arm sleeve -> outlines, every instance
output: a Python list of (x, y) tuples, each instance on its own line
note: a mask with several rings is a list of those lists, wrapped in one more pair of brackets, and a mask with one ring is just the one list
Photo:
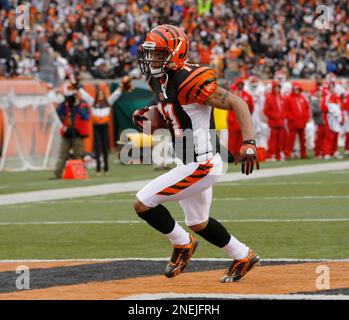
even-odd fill
[(118, 100), (121, 95), (122, 94), (121, 89), (119, 86), (108, 98), (108, 100), (107, 98), (109, 104), (112, 105)]
[(269, 117), (271, 116), (270, 108), (270, 104), (268, 96), (265, 100), (264, 105), (263, 111), (266, 116)]
[(264, 105), (264, 113), (266, 117), (271, 119), (274, 120), (278, 118), (278, 116), (276, 112), (275, 111), (272, 106), (272, 102), (270, 97), (266, 97)]
[(94, 101), (95, 99), (86, 91), (82, 88), (79, 89), (80, 96), (81, 94), (82, 99), (86, 101), (88, 105), (92, 106), (94, 105)]

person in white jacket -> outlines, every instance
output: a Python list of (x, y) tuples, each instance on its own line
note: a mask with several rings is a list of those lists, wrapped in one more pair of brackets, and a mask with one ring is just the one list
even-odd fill
[(254, 111), (252, 115), (253, 122), (255, 133), (256, 141), (258, 146), (263, 147), (267, 150), (267, 143), (269, 135), (269, 128), (267, 123), (267, 119), (263, 111), (265, 98), (265, 94), (266, 88), (262, 81), (255, 76), (252, 76), (246, 81), (245, 85), (245, 89), (252, 97), (254, 104)]
[(82, 88), (78, 89), (82, 98), (88, 103), (91, 109), (94, 137), (94, 151), (96, 159), (96, 170), (97, 176), (101, 176), (101, 152), (103, 157), (103, 170), (105, 175), (109, 175), (109, 166), (108, 162), (109, 146), (109, 124), (111, 121), (111, 107), (120, 97), (124, 91), (132, 89), (131, 79), (128, 77), (124, 77), (121, 82), (120, 86), (108, 97), (106, 97), (105, 92), (96, 84), (96, 96), (94, 98)]

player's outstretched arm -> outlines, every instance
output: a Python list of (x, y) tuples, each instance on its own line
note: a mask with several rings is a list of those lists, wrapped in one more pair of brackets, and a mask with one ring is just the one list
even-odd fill
[(233, 111), (240, 125), (242, 133), (243, 140), (253, 140), (254, 136), (253, 129), (252, 119), (247, 103), (242, 99), (238, 96), (220, 87), (218, 87), (216, 91), (207, 99), (205, 103), (210, 106), (221, 109), (226, 110)]
[(213, 107), (225, 110), (233, 111), (240, 125), (243, 139), (243, 144), (236, 158), (235, 164), (241, 162), (242, 166), (242, 173), (247, 175), (252, 173), (255, 163), (258, 170), (259, 168), (259, 164), (255, 141), (254, 136), (252, 118), (248, 106), (245, 101), (238, 96), (229, 92), (219, 86), (216, 91), (206, 100), (205, 104), (209, 105)]

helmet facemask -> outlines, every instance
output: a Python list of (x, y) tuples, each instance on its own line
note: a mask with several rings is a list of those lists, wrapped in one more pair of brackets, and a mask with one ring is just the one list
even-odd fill
[(171, 61), (173, 55), (170, 50), (166, 47), (156, 47), (156, 44), (153, 42), (146, 42), (141, 45), (139, 52), (139, 58), (138, 60), (142, 74), (148, 76), (152, 76), (159, 77), (161, 76), (173, 67)]

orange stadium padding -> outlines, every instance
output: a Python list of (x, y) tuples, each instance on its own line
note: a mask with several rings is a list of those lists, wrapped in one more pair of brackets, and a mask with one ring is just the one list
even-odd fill
[(23, 78), (16, 78), (12, 79), (0, 80), (0, 94), (3, 95), (7, 95), (12, 89), (16, 95), (37, 95), (46, 94), (47, 92), (47, 87), (43, 83), (33, 79)]
[[(12, 79), (4, 79), (0, 80), (0, 95), (5, 96), (12, 92), (17, 96), (28, 96), (43, 95), (47, 93), (47, 87), (45, 84), (33, 79), (27, 78), (16, 78)], [(24, 145), (25, 151), (28, 152), (34, 148), (36, 154), (44, 154), (46, 150), (47, 142), (49, 138), (50, 134), (45, 126), (39, 126), (35, 127), (31, 126), (26, 127), (24, 124), (16, 128), (19, 137), (23, 136), (33, 136), (33, 143)], [(31, 108), (27, 108), (21, 111), (14, 109), (14, 117), (18, 120), (24, 119), (22, 120), (30, 119), (39, 122), (39, 114)], [(8, 124), (6, 121), (6, 117), (0, 107), (0, 151), (3, 145), (4, 134)], [(9, 156), (17, 154), (17, 146), (16, 141), (10, 141), (7, 152)], [(49, 116), (49, 111), (47, 108), (47, 113), (43, 116), (45, 117)]]
[(82, 160), (68, 160), (66, 164), (65, 173), (64, 171), (63, 179), (79, 179), (81, 180), (90, 178), (89, 177), (87, 171)]

